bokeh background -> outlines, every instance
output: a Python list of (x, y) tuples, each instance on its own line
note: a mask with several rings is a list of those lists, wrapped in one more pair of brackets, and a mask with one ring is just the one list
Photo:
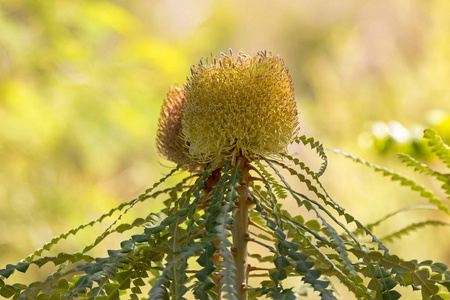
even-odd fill
[[(300, 115), (301, 132), (322, 142), (324, 146), (345, 150), (374, 162), (411, 175), (396, 159), (395, 152), (404, 152), (415, 156), (445, 172), (421, 140), (423, 128), (432, 127), (450, 143), (450, 2), (442, 0), (430, 1), (381, 0), (377, 1), (344, 0), (340, 1), (310, 0), (280, 1), (259, 0), (237, 1), (177, 0), (115, 1), (93, 0), (62, 1), (54, 0), (0, 0), (0, 265), (17, 262), (55, 236), (98, 217), (120, 203), (134, 198), (170, 170), (171, 164), (157, 153), (155, 140), (160, 107), (170, 86), (175, 83), (182, 84), (200, 58), (227, 52), (229, 48), (250, 54), (266, 49), (283, 57), (293, 78)], [(427, 204), (426, 200), (362, 166), (329, 152), (329, 168), (323, 180), (333, 198), (364, 223), (374, 221), (391, 211), (409, 205)], [(416, 231), (400, 241), (388, 244), (392, 251), (408, 259), (441, 261), (450, 264), (450, 227), (432, 227)], [(382, 236), (413, 222), (429, 219), (450, 220), (449, 216), (433, 211), (424, 210), (395, 216), (374, 233)], [(83, 245), (91, 243), (105, 227), (97, 226), (63, 242), (58, 251), (80, 251)], [(291, 149), (314, 167), (321, 163), (311, 150)], [(131, 214), (140, 215), (159, 209), (161, 203), (148, 203)], [(412, 175), (428, 186), (440, 187), (422, 176)], [(116, 248), (114, 237), (106, 242)], [(42, 276), (39, 270), (34, 270), (32, 276)]]

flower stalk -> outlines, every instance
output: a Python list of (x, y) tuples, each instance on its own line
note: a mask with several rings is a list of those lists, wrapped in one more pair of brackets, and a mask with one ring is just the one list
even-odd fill
[(232, 233), (233, 247), (232, 251), (234, 256), (235, 268), (235, 281), (236, 299), (241, 300), (248, 299), (247, 292), (249, 270), (248, 257), (248, 236), (249, 218), (248, 213), (250, 204), (248, 191), (249, 175), (250, 166), (247, 159), (241, 156), (238, 161), (241, 172), (240, 186), (237, 190), (239, 197), (236, 202), (236, 207), (233, 212), (233, 222)]
[[(298, 133), (298, 116), (291, 76), (282, 59), (266, 51), (261, 51), (250, 57), (242, 52), (235, 54), (230, 50), (229, 54), (223, 54), (221, 59), (212, 58), (203, 60), (191, 69), (191, 75), (182, 89), (174, 85), (169, 92), (162, 108), (158, 137), (158, 146), (161, 153), (170, 160), (178, 164), (183, 163), (182, 167), (192, 172), (208, 169), (214, 170), (205, 183), (203, 194), (208, 196), (221, 176), (221, 167), (228, 161), (240, 170), (240, 185), (236, 190), (238, 197), (235, 201), (236, 206), (232, 212), (231, 234), (232, 238), (232, 251), (234, 262), (234, 281), (235, 299), (240, 300), (248, 299), (248, 282), (250, 267), (248, 261), (249, 223), (249, 206), (252, 202), (249, 193), (249, 182), (255, 178), (250, 177), (251, 163), (265, 157), (276, 157), (287, 151), (287, 146)], [(222, 290), (221, 277), (217, 272), (214, 276), (216, 300), (226, 296)], [(211, 258), (215, 265), (219, 265), (221, 252), (217, 251)], [(201, 207), (205, 208), (210, 204), (206, 201)], [(221, 241), (215, 239), (216, 248)]]

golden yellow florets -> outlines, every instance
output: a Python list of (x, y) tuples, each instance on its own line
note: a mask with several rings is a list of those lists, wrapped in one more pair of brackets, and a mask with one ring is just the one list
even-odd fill
[(223, 54), (223, 58), (219, 60), (214, 58), (210, 61), (200, 62), (197, 67), (192, 69), (192, 75), (185, 86), (185, 93), (186, 101), (182, 121), (182, 137), (189, 145), (189, 156), (203, 163), (215, 162), (241, 155), (251, 160), (261, 156), (275, 155), (284, 152), (298, 130), (298, 120), (292, 80), (282, 59), (267, 52), (258, 52), (253, 58), (242, 53), (234, 56), (230, 50), (230, 55)]

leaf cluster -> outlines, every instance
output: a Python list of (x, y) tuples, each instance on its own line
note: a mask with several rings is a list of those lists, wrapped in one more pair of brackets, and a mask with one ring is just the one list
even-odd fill
[[(398, 214), (413, 210), (422, 210), (424, 209), (441, 211), (448, 215), (450, 214), (450, 207), (447, 202), (450, 198), (450, 173), (440, 172), (406, 154), (397, 154), (400, 161), (415, 172), (427, 175), (441, 183), (441, 193), (447, 197), (438, 196), (437, 193), (429, 189), (415, 180), (407, 176), (367, 161), (347, 152), (342, 151), (335, 149), (330, 149), (335, 152), (339, 153), (356, 162), (367, 166), (376, 172), (380, 172), (384, 176), (388, 177), (395, 182), (399, 182), (401, 186), (404, 186), (417, 193), (422, 197), (428, 200), (431, 205), (423, 205), (409, 206), (388, 214), (375, 222), (367, 225), (370, 230), (379, 225), (386, 220)], [(446, 168), (450, 170), (450, 147), (443, 142), (442, 138), (438, 136), (435, 130), (427, 128), (424, 132), (424, 139), (428, 144), (431, 152), (436, 154), (439, 160)], [(449, 222), (438, 220), (427, 220), (427, 221), (412, 223), (382, 238), (385, 241), (390, 241), (408, 234), (412, 231), (428, 226), (450, 226)]]
[[(327, 158), (321, 144), (313, 139), (303, 136), (296, 139), (296, 143), (311, 146), (323, 160), (320, 170), (315, 172), (299, 159), (289, 155), (283, 155), (284, 161), (263, 157), (251, 163), (250, 182), (242, 182), (240, 166), (229, 162), (217, 169), (206, 168), (204, 172), (187, 176), (176, 185), (164, 188), (165, 180), (182, 169), (182, 163), (137, 198), (113, 209), (96, 220), (73, 229), (57, 237), (20, 262), (0, 270), (0, 295), (5, 298), (22, 299), (121, 299), (125, 297), (139, 300), (144, 294), (149, 299), (187, 299), (191, 297), (198, 299), (235, 299), (236, 292), (234, 251), (230, 240), (233, 217), (240, 191), (246, 189), (250, 201), (248, 238), (250, 263), (249, 277), (262, 278), (257, 286), (246, 286), (250, 298), (295, 299), (301, 294), (285, 280), (290, 277), (299, 278), (298, 284), (328, 300), (339, 298), (331, 279), (335, 278), (359, 299), (400, 299), (399, 286), (408, 286), (420, 292), (423, 299), (444, 299), (450, 288), (450, 272), (444, 264), (430, 261), (406, 261), (390, 253), (383, 240), (376, 237), (371, 230), (377, 223), (364, 225), (333, 200), (319, 181), (327, 166)], [(119, 212), (118, 216), (105, 231), (79, 253), (59, 253), (53, 256), (41, 256), (60, 241)], [(418, 192), (435, 204), (437, 208), (447, 212), (442, 201), (415, 182), (394, 172), (345, 154)], [(15, 271), (25, 273), (31, 265), (42, 267), (50, 262), (55, 265), (55, 271), (44, 280), (28, 284), (8, 282)], [(138, 203), (149, 200), (164, 201), (166, 207), (158, 213), (151, 212), (129, 223), (122, 222), (122, 217)], [(118, 249), (107, 251), (106, 257), (93, 257), (87, 253), (112, 233), (124, 234), (125, 238)], [(438, 137), (429, 133), (430, 144), (439, 158), (448, 163), (448, 147), (439, 142)], [(402, 156), (405, 162), (419, 171), (443, 180), (446, 175), (434, 171), (408, 157)], [(300, 209), (309, 214), (296, 215), (282, 208), (287, 199), (294, 199)], [(390, 240), (427, 224), (415, 224), (385, 239)], [(131, 228), (141, 228), (141, 234), (126, 235)], [(294, 179), (295, 189), (290, 185)]]

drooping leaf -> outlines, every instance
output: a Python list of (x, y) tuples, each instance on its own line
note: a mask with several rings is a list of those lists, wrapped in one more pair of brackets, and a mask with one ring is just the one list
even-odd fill
[(392, 181), (397, 181), (403, 186), (409, 187), (413, 191), (417, 192), (423, 197), (428, 199), (430, 203), (434, 204), (441, 210), (450, 215), (450, 207), (443, 203), (442, 199), (436, 196), (433, 192), (422, 185), (418, 183), (414, 180), (407, 177), (401, 174), (380, 166), (371, 163), (347, 152), (335, 149), (331, 149), (331, 150), (344, 156), (351, 159), (356, 162), (367, 166), (372, 169), (376, 172), (381, 172), (385, 176), (390, 177)]
[(424, 132), (424, 138), (427, 139), (432, 151), (433, 152), (438, 156), (440, 160), (446, 164), (447, 168), (450, 168), (450, 147), (444, 143), (441, 137), (437, 135), (437, 132), (433, 129), (426, 129)]

